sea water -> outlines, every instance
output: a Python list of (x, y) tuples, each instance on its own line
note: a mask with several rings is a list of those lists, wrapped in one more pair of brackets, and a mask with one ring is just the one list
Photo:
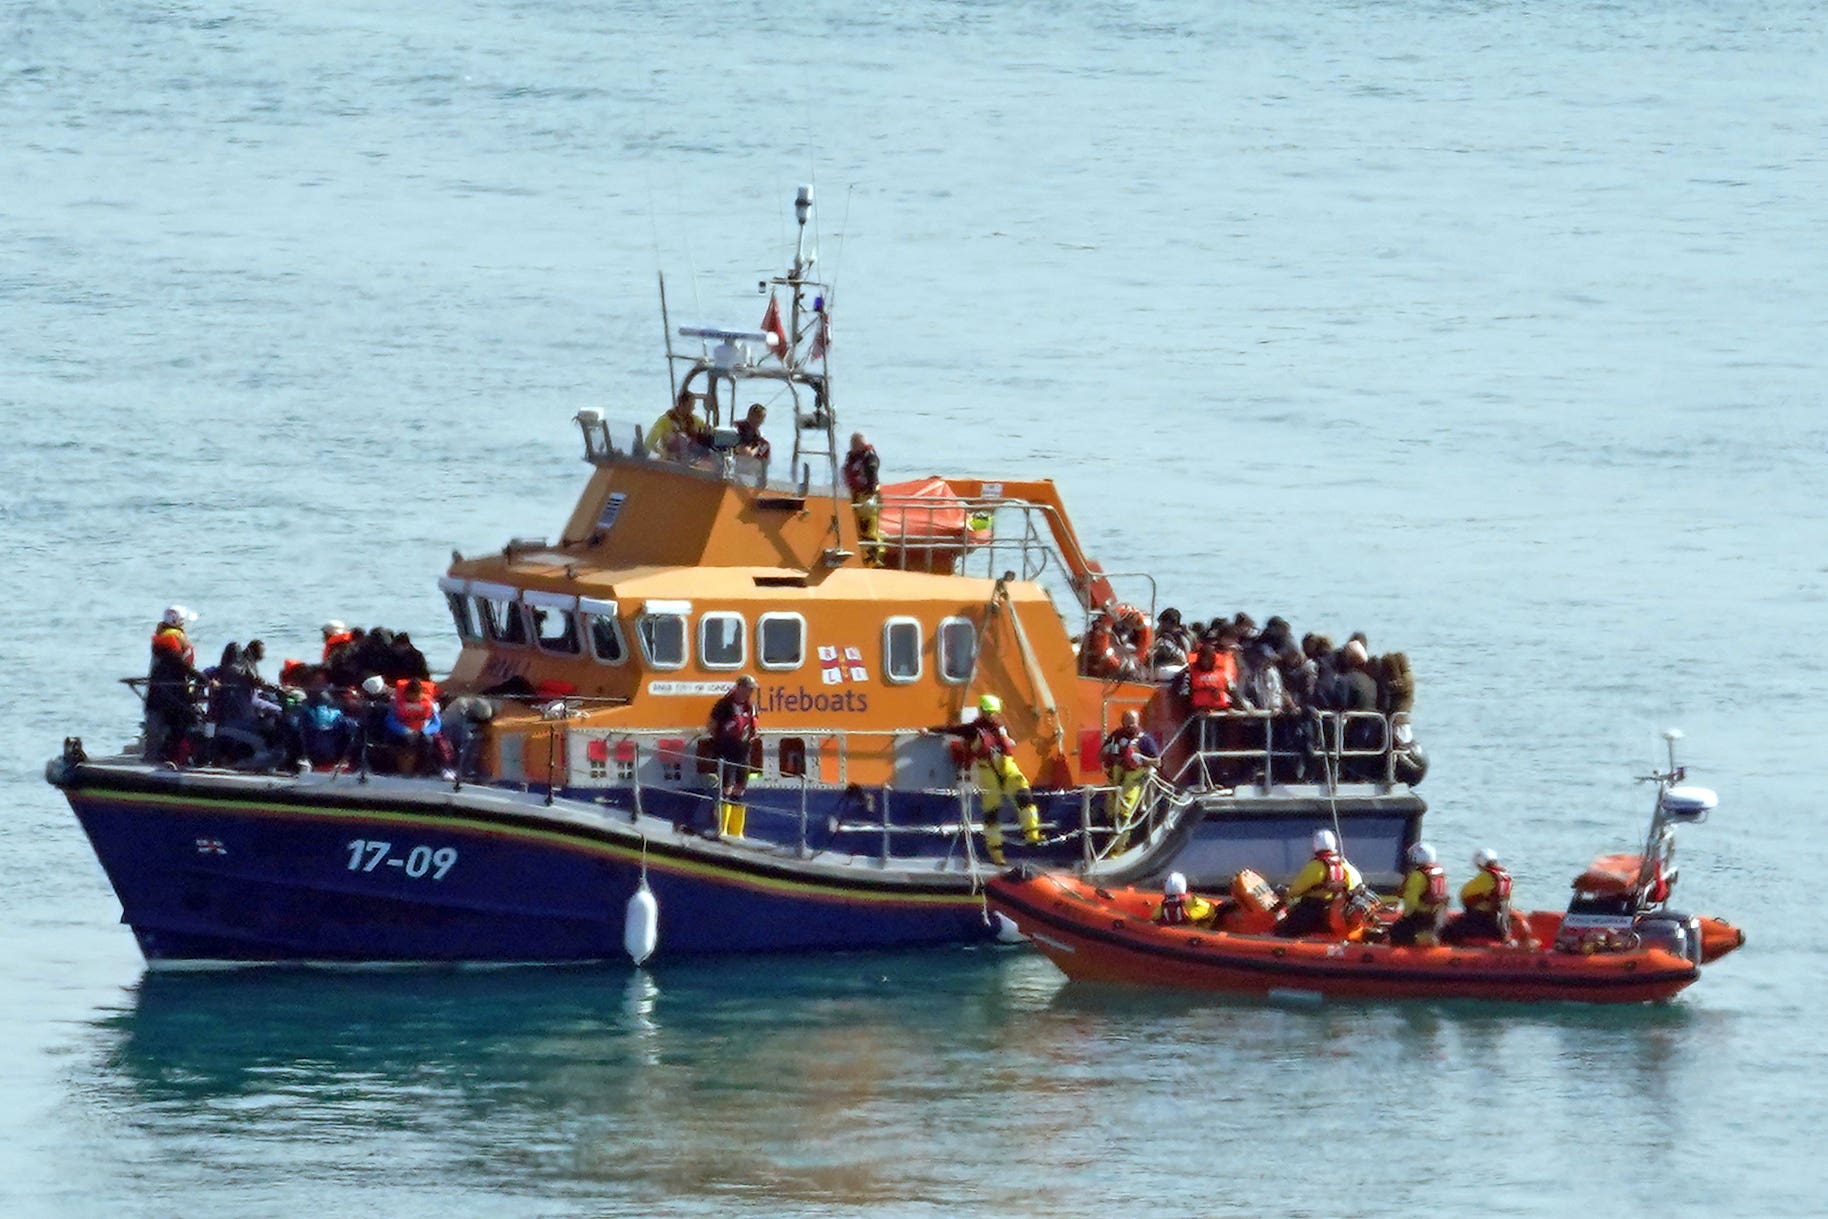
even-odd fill
[[(1826, 414), (1828, 17), (1809, 3), (826, 3), (822, 4), (19, 2), (0, 13), (0, 568), (7, 624), (0, 632), (0, 1214), (36, 1216), (835, 1214), (1809, 1214), (1825, 1209), (1821, 791), (1828, 758), (1828, 418)], [(1056, 478), (1093, 554), (1158, 576), (1163, 600), (1200, 617), (1242, 609), (1413, 657), (1432, 839), (1457, 879), (1483, 844), (1510, 860), (1525, 904), (1557, 906), (1584, 860), (1641, 834), (1665, 726), (1721, 810), (1682, 837), (1680, 903), (1744, 925), (1750, 942), (1671, 1006), (1643, 1010), (1328, 1005), (1312, 1010), (1070, 986), (1036, 954), (1006, 950), (473, 974), (146, 976), (99, 866), (41, 767), (70, 733), (105, 751), (131, 737), (148, 630), (168, 602), (196, 606), (199, 652), (260, 635), (273, 655), (309, 655), (324, 618), (408, 628), (441, 665), (455, 650), (434, 581), (450, 554), (558, 530), (585, 475), (573, 412), (650, 420), (667, 400), (654, 272), (665, 268), (674, 322), (754, 326), (765, 302), (752, 287), (791, 256), (793, 187), (816, 183), (818, 269), (836, 279), (833, 372), (841, 426), (868, 431), (892, 479), (945, 471)]]

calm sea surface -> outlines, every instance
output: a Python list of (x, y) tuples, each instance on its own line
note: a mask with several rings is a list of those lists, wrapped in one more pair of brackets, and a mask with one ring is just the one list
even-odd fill
[[(18, 3), (0, 10), (0, 743), (0, 1215), (39, 1216), (834, 1214), (1807, 1214), (1828, 1211), (1822, 809), (1828, 693), (1828, 17), (1817, 3), (829, 3), (812, 6), (550, 2)], [(1524, 899), (1555, 905), (1585, 858), (1639, 833), (1660, 728), (1680, 724), (1695, 777), (1723, 793), (1715, 821), (1684, 836), (1683, 902), (1740, 921), (1751, 943), (1671, 1007), (1636, 1011), (1337, 1006), (1314, 1012), (1079, 989), (1023, 951), (478, 974), (146, 976), (102, 873), (40, 767), (70, 732), (105, 748), (128, 738), (152, 617), (174, 599), (201, 609), (200, 651), (259, 634), (276, 655), (305, 653), (326, 616), (410, 628), (440, 662), (454, 651), (434, 582), (450, 553), (558, 529), (583, 478), (573, 411), (647, 420), (665, 405), (653, 273), (668, 269), (675, 320), (753, 325), (755, 280), (787, 260), (793, 186), (817, 181), (821, 267), (837, 277), (836, 382), (843, 421), (870, 431), (890, 472), (1052, 475), (1106, 565), (1155, 570), (1166, 600), (1202, 614), (1239, 609), (1410, 651), (1420, 681), (1431, 836), (1457, 872), (1487, 843), (1513, 859)]]

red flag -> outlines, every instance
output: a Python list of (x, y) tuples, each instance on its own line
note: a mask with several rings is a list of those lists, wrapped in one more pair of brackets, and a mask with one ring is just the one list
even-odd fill
[(829, 315), (821, 313), (818, 329), (809, 348), (808, 355), (809, 360), (818, 360), (824, 358), (827, 353), (830, 341), (829, 330)]
[(788, 357), (789, 349), (786, 331), (777, 299), (771, 294), (770, 302), (761, 324), (761, 329), (772, 338), (772, 353), (785, 362)]

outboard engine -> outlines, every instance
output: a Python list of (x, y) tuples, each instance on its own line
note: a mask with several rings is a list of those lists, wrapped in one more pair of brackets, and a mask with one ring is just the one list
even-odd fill
[(1659, 947), (1698, 966), (1702, 961), (1702, 936), (1699, 917), (1664, 909), (1640, 914), (1634, 922), (1634, 929), (1643, 947)]

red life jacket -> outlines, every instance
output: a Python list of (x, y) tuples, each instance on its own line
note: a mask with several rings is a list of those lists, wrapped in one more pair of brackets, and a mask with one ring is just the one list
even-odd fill
[(736, 703), (733, 698), (724, 710), (723, 716), (717, 725), (717, 732), (728, 741), (746, 742), (753, 738), (756, 730), (757, 718), (753, 703), (746, 704)]
[(1171, 926), (1186, 925), (1189, 921), (1186, 906), (1186, 899), (1184, 895), (1169, 894), (1163, 897), (1158, 916), (1159, 923)]
[(338, 647), (350, 642), (354, 639), (353, 631), (344, 631), (326, 636), (323, 647), (322, 659), (327, 662)]
[(1483, 866), (1482, 870), (1494, 879), (1494, 888), (1475, 898), (1474, 902), (1468, 903), (1468, 909), (1496, 915), (1508, 910), (1511, 900), (1513, 884), (1510, 874), (1499, 864), (1494, 863)]
[(877, 456), (874, 447), (866, 444), (863, 449), (848, 453), (843, 464), (843, 476), (847, 487), (853, 495), (874, 494), (879, 488), (879, 479), (871, 474), (870, 465)]
[(1419, 904), (1421, 908), (1432, 911), (1446, 907), (1450, 901), (1445, 871), (1439, 863), (1421, 865), (1421, 870), (1425, 878), (1425, 883)]
[(976, 760), (988, 762), (1013, 752), (1013, 742), (999, 718), (993, 715), (983, 715), (974, 723), (975, 733), (972, 739), (972, 755)]
[(1231, 683), (1234, 670), (1229, 654), (1221, 654), (1213, 669), (1204, 669), (1193, 667), (1189, 669), (1189, 691), (1193, 710), (1200, 711), (1229, 709), (1230, 698), (1228, 687)]
[(406, 692), (410, 679), (397, 682), (393, 702), (393, 708), (397, 718), (410, 731), (421, 733), (436, 713), (435, 688), (430, 683), (420, 682), (421, 694), (417, 700), (409, 699)]
[[(1324, 864), (1326, 871), (1325, 878), (1317, 894), (1329, 900), (1345, 895), (1347, 887), (1347, 875), (1343, 858), (1335, 851), (1321, 851), (1316, 853), (1315, 858)], [(1317, 896), (1312, 890), (1308, 896)]]

